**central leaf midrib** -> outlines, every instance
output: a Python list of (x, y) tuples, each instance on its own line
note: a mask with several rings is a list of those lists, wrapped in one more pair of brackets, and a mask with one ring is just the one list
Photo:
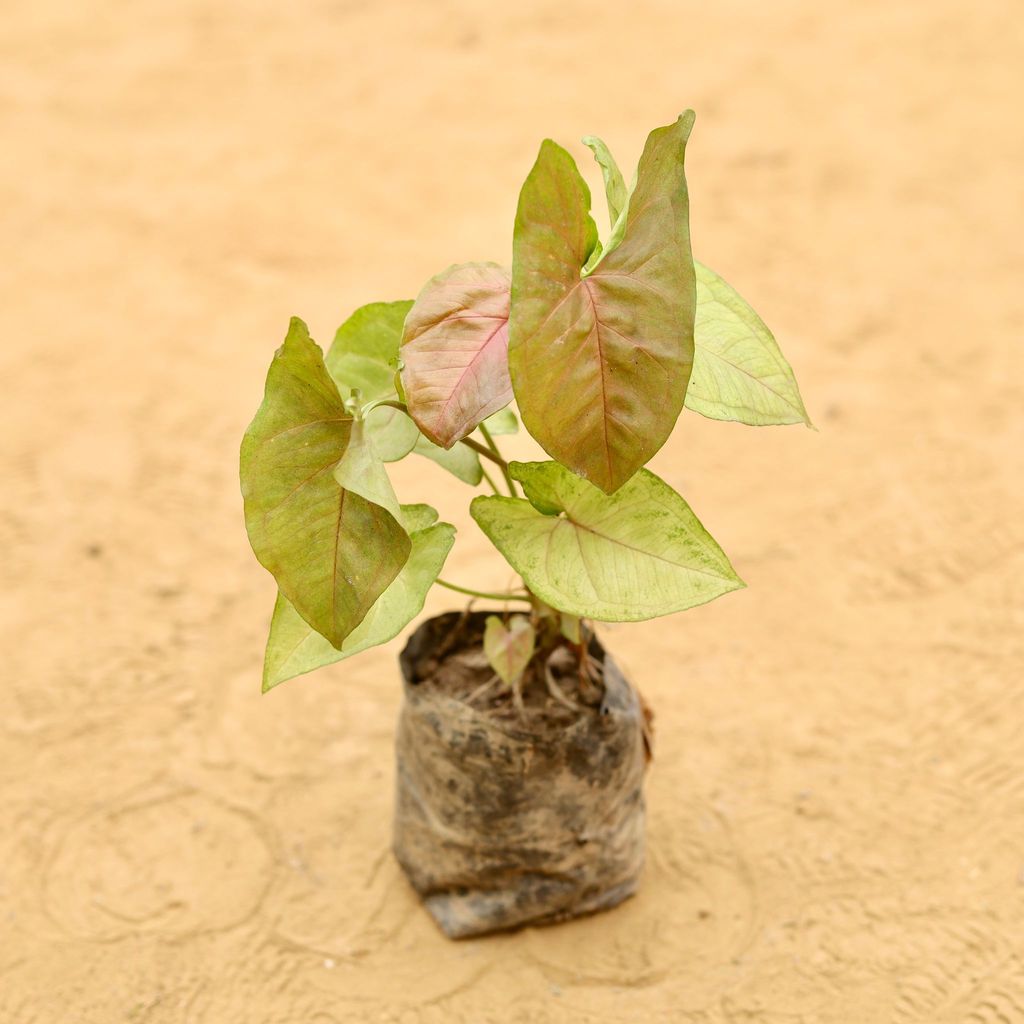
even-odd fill
[(674, 561), (652, 552), (634, 546), (614, 537), (602, 533), (572, 518), (568, 510), (563, 510), (565, 514), (565, 519), (559, 521), (570, 524), (575, 528), (586, 532), (608, 543), (619, 546), (643, 556), (660, 561), (680, 569), (693, 572), (713, 578), (723, 580), (728, 578), (719, 574)]
[[(800, 410), (787, 398), (765, 383), (763, 378), (758, 378), (736, 363), (729, 360), (713, 350), (702, 346), (701, 351), (706, 354), (710, 355), (749, 378), (755, 385), (759, 385), (782, 402), (799, 415)], [(781, 369), (777, 367), (775, 372), (782, 373)]]

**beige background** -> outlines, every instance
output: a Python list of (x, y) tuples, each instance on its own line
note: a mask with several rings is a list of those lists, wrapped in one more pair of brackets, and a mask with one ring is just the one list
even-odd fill
[[(0, 507), (2, 690), (0, 717), (0, 1020), (5, 1024), (353, 1024), (357, 1022), (893, 1022), (1005, 1024), (1024, 1020), (1024, 570), (1021, 231), (1021, 7), (1007, 2), (557, 3), (6, 0), (0, 22), (3, 243), (0, 265)], [(236, 448), (290, 314), (303, 314), (320, 341), (360, 302), (413, 296), (426, 277), (454, 261), (509, 258), (515, 196), (545, 134), (567, 143), (597, 131), (631, 167), (647, 131), (690, 105), (699, 113), (689, 155), (695, 253), (737, 285), (776, 330), (820, 429), (751, 430), (686, 416), (653, 467), (690, 500), (751, 586), (688, 615), (605, 632), (658, 712), (658, 754), (649, 782), (650, 862), (642, 894), (616, 912), (568, 925), (461, 944), (445, 942), (416, 904), (388, 853), (397, 644), (260, 697), (258, 666), (275, 587), (247, 550), (236, 480)], [(403, 498), (434, 501), (461, 529), (447, 576), (499, 587), (507, 576), (467, 516), (461, 487), (422, 461), (398, 475)]]

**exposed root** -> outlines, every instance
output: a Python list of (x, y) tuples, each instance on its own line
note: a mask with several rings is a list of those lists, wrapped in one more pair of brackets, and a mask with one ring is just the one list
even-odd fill
[(579, 704), (567, 697), (558, 685), (548, 663), (546, 662), (543, 669), (543, 673), (548, 693), (559, 703), (570, 710), (577, 712), (582, 710)]
[(473, 691), (469, 696), (465, 698), (465, 703), (471, 706), (478, 700), (491, 690), (496, 684), (500, 684), (501, 680), (497, 674), (493, 674), (487, 681)]

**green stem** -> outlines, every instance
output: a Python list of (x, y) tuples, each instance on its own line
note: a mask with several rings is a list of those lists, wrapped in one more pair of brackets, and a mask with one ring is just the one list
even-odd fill
[(475, 597), (500, 601), (517, 600), (531, 602), (531, 598), (525, 594), (483, 592), (451, 583), (442, 579), (438, 578), (435, 583), (450, 590)]
[(491, 488), (495, 495), (501, 496), (502, 493), (491, 476), (483, 466), (481, 466), (481, 471), (484, 479)]
[(508, 464), (503, 458), (489, 430), (482, 421), (479, 425), (479, 429), (495, 459), (501, 467), (509, 492), (512, 497), (518, 497), (518, 492), (509, 470)]

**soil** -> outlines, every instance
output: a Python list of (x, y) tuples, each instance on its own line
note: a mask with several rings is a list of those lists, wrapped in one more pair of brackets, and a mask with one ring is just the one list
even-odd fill
[[(604, 650), (587, 625), (590, 652), (582, 659), (578, 648), (564, 641), (548, 644), (527, 666), (520, 684), (524, 714), (517, 710), (511, 689), (497, 678), (483, 649), (483, 634), (488, 615), (504, 616), (505, 610), (498, 608), (485, 612), (475, 608), (434, 617), (430, 622), (431, 644), (425, 644), (414, 659), (408, 651), (403, 654), (408, 678), (413, 685), (472, 706), (488, 717), (500, 722), (529, 725), (539, 735), (562, 729), (583, 711), (599, 709), (603, 692)], [(546, 668), (558, 692), (553, 693), (544, 680)]]
[[(16, 1024), (594, 1024), (638, 1020), (658, 1024), (981, 1024), (1024, 1021), (1024, 480), (1024, 312), (1019, 213), (1024, 22), (1012, 0), (855, 3), (554, 2), (174, 0), (6, 0), (0, 37), (0, 232), (0, 553), (0, 1021)], [(516, 195), (544, 136), (569, 145), (598, 195), (601, 181), (579, 136), (596, 131), (628, 167), (647, 133), (690, 105), (698, 114), (688, 153), (694, 251), (758, 308), (795, 367), (817, 428), (748, 429), (686, 415), (651, 467), (689, 500), (749, 588), (674, 618), (602, 630), (603, 641), (658, 713), (658, 754), (647, 775), (648, 864), (636, 898), (593, 918), (455, 945), (439, 935), (390, 853), (399, 641), (260, 696), (260, 662), (275, 589), (245, 540), (236, 475), (238, 445), (291, 314), (303, 315), (322, 344), (356, 305), (408, 297), (452, 261), (508, 258)], [(418, 457), (395, 473), (402, 500), (431, 502), (460, 530), (445, 576), (491, 591), (511, 582), (468, 515), (463, 486)], [(519, 437), (501, 443), (517, 458), (538, 453)], [(425, 614), (461, 607), (439, 590)]]
[(615, 907), (636, 891), (644, 863), (645, 809), (642, 792), (645, 769), (644, 714), (637, 694), (592, 633), (583, 672), (579, 653), (539, 632), (539, 649), (523, 675), (521, 701), (499, 691), (481, 646), (487, 612), (451, 613), (426, 620), (412, 635), (400, 656), (406, 692), (396, 737), (397, 777), (394, 853), (445, 935), (463, 939), (528, 924), (548, 923)]

